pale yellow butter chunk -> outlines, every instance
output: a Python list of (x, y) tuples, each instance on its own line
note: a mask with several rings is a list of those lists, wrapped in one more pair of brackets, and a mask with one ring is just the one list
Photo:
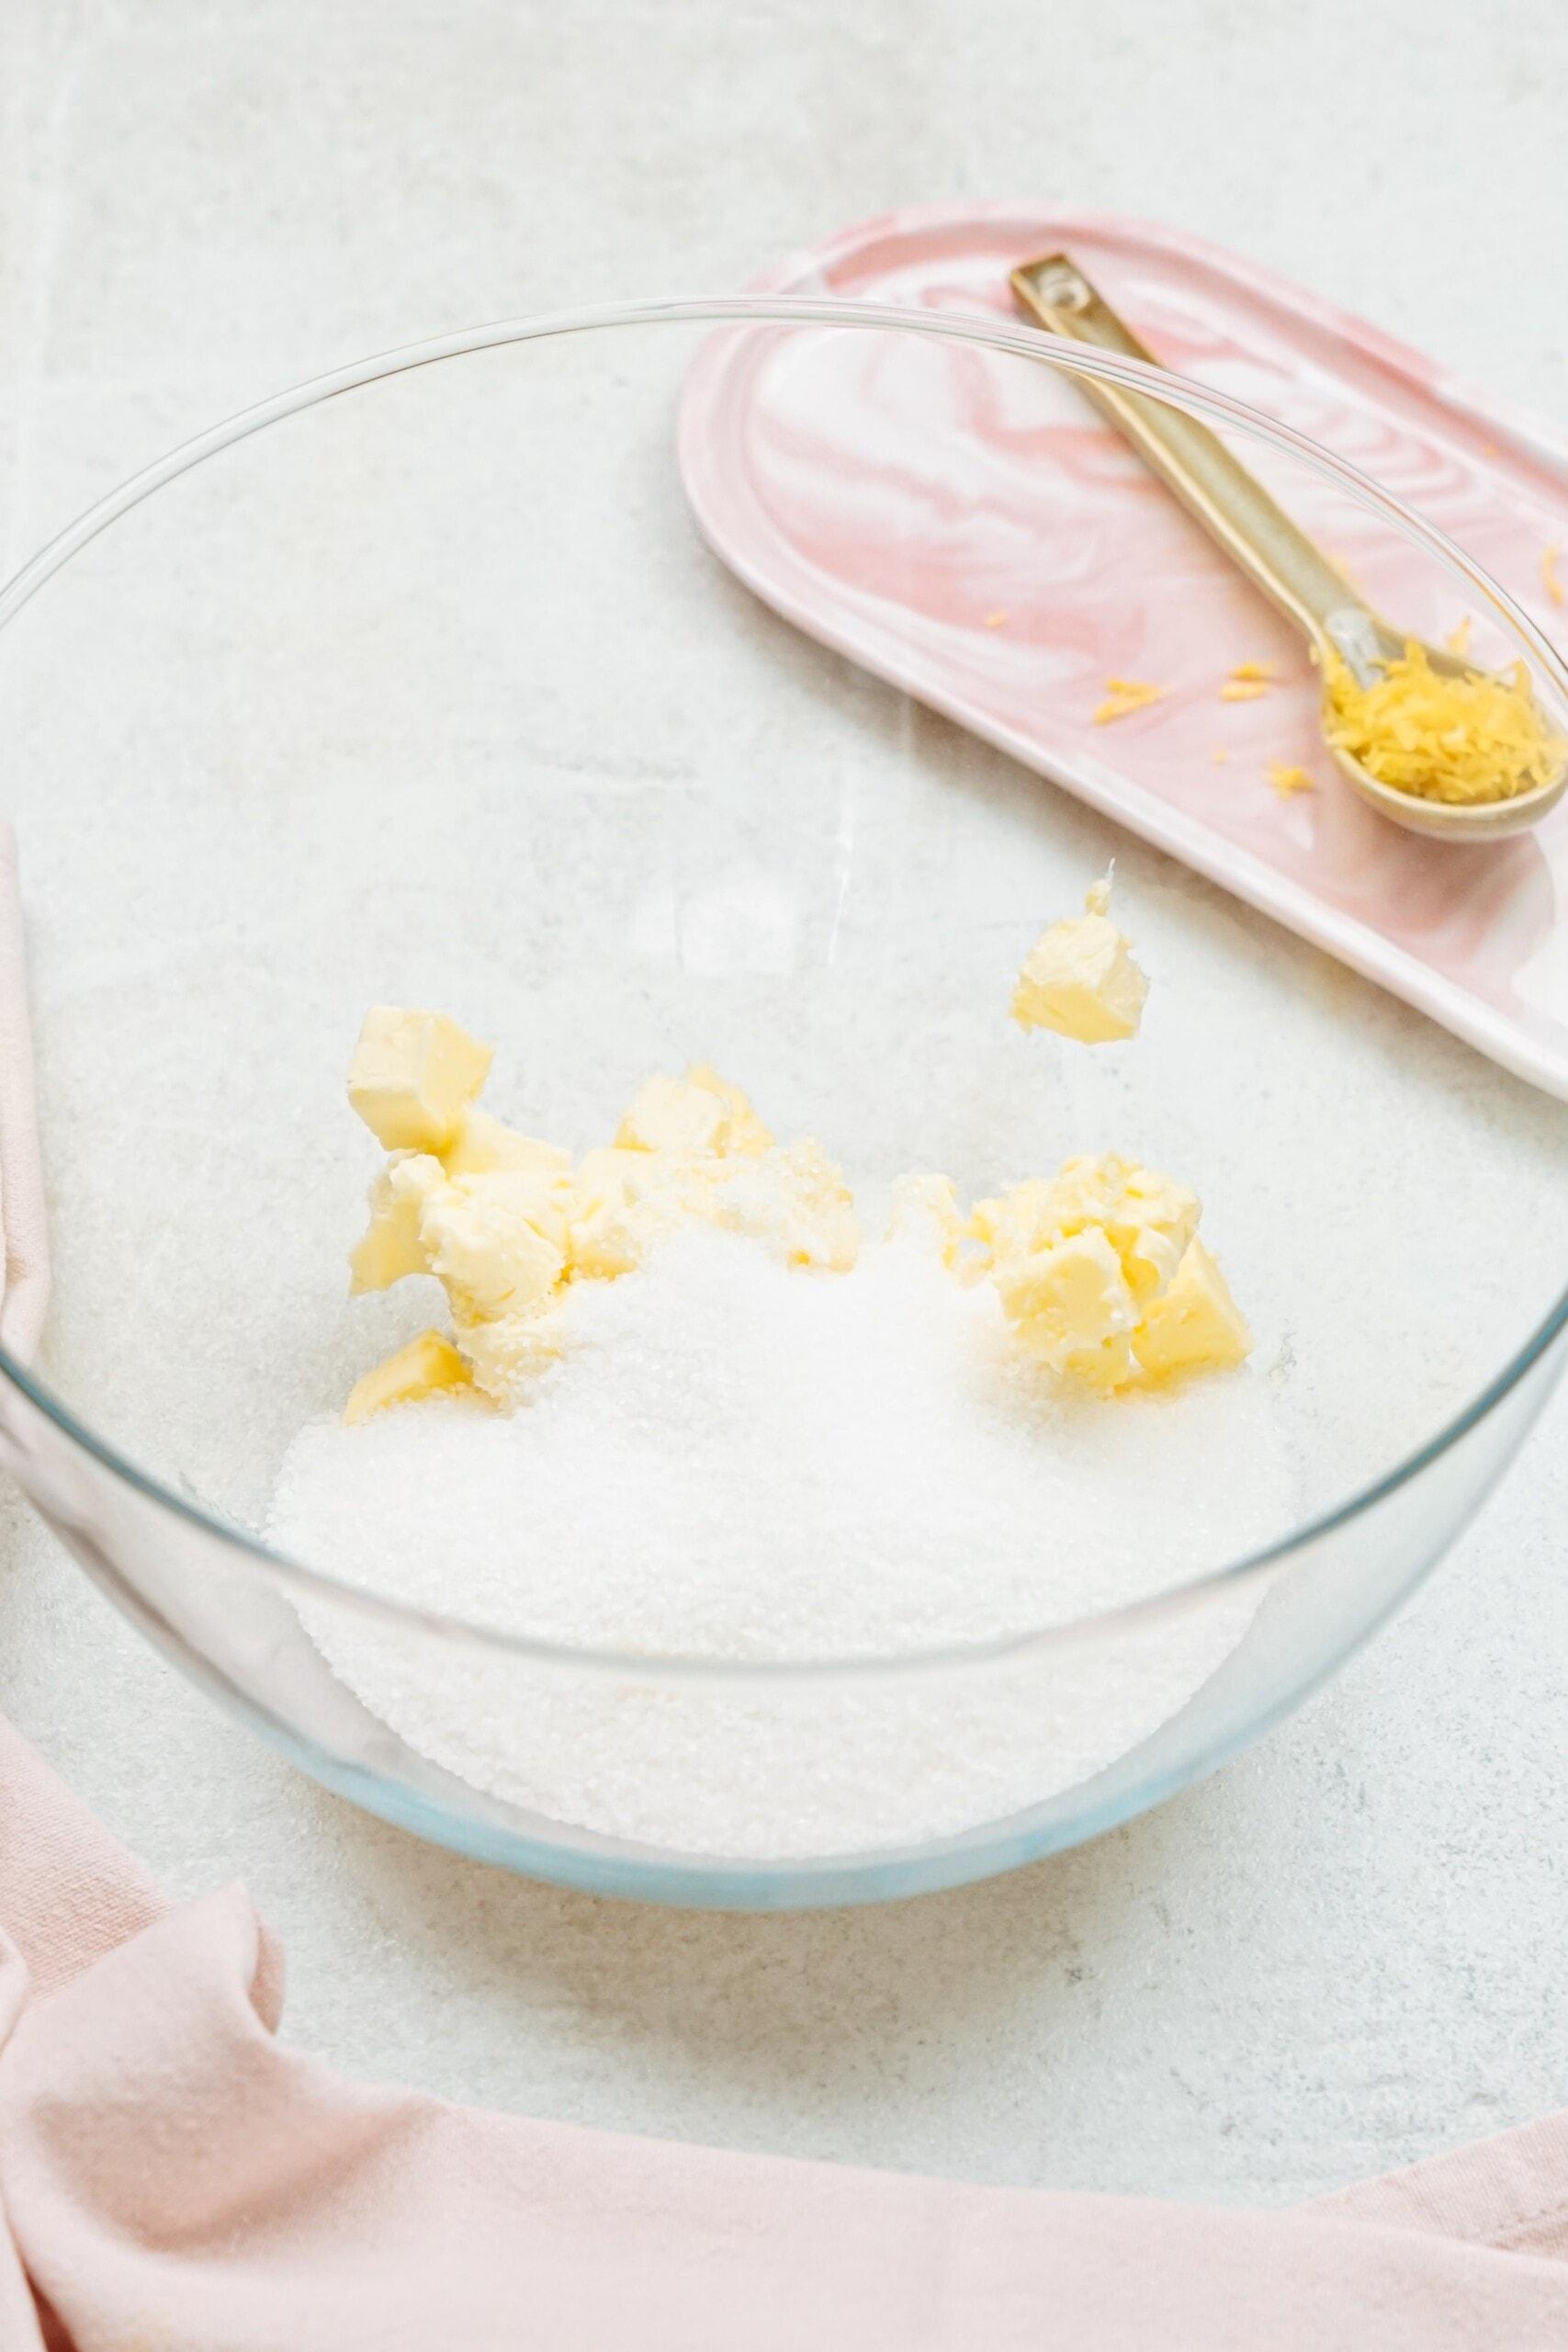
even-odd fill
[(692, 1065), (687, 1073), (687, 1082), (714, 1095), (725, 1108), (726, 1121), (721, 1148), (726, 1156), (748, 1156), (761, 1153), (773, 1145), (774, 1138), (742, 1089), (724, 1080), (710, 1065)]
[(1132, 1337), (1140, 1312), (1117, 1252), (1103, 1229), (1090, 1228), (1050, 1242), (1028, 1254), (1008, 1259), (995, 1270), (994, 1278), (1003, 1308), (1023, 1345), (1053, 1369), (1094, 1386), (1115, 1387), (1127, 1380), (1132, 1365)]
[(1176, 1276), (1195, 1235), (1201, 1209), (1191, 1189), (1118, 1155), (1070, 1159), (1055, 1180), (1031, 1180), (998, 1197), (976, 1204), (969, 1228), (983, 1249), (1004, 1310), (1024, 1345), (1055, 1369), (1099, 1386), (1118, 1386), (1134, 1373), (1132, 1335)]
[(646, 1080), (623, 1117), (614, 1141), (616, 1148), (714, 1157), (754, 1155), (767, 1148), (773, 1139), (740, 1088), (730, 1085), (708, 1066), (694, 1066), (682, 1080), (659, 1074)]
[(624, 1115), (615, 1137), (615, 1148), (650, 1153), (719, 1154), (727, 1124), (725, 1106), (716, 1094), (685, 1080), (658, 1074), (645, 1081)]
[(559, 1306), (548, 1298), (527, 1313), (504, 1315), (493, 1320), (457, 1324), (455, 1337), (477, 1387), (494, 1403), (509, 1409), (522, 1401), (546, 1368), (562, 1353), (565, 1325)]
[(1069, 1158), (1055, 1179), (1030, 1179), (1002, 1195), (976, 1203), (969, 1227), (998, 1262), (1095, 1227), (1104, 1229), (1122, 1262), (1134, 1296), (1150, 1296), (1171, 1278), (1198, 1225), (1201, 1206), (1190, 1188), (1117, 1154)]
[(1049, 1216), (1056, 1229), (1070, 1234), (1097, 1225), (1104, 1229), (1122, 1260), (1130, 1288), (1139, 1300), (1154, 1296), (1172, 1279), (1201, 1219), (1201, 1204), (1191, 1188), (1120, 1155), (1080, 1156), (1068, 1159), (1050, 1188)]
[(1001, 1194), (975, 1202), (968, 1227), (993, 1265), (1010, 1255), (1024, 1254), (1051, 1238), (1058, 1238), (1063, 1228), (1053, 1219), (1052, 1207), (1055, 1188), (1051, 1179), (1030, 1179)]
[(1080, 917), (1063, 919), (1044, 931), (1027, 958), (1015, 986), (1012, 1014), (1024, 1028), (1044, 1028), (1089, 1045), (1123, 1040), (1137, 1033), (1148, 988), (1147, 979), (1133, 958), (1130, 944), (1110, 917), (1110, 877), (1094, 883), (1086, 896), (1086, 912)]
[(420, 1232), (424, 1204), (432, 1189), (445, 1181), (440, 1162), (427, 1154), (395, 1155), (372, 1185), (369, 1195), (370, 1223), (350, 1256), (351, 1295), (389, 1288), (404, 1276), (430, 1271), (429, 1256)]
[(418, 1401), (438, 1392), (457, 1389), (469, 1385), (469, 1369), (456, 1348), (434, 1329), (425, 1331), (367, 1374), (355, 1385), (344, 1407), (344, 1419), (349, 1424), (358, 1424), (385, 1408)]
[(726, 1163), (714, 1198), (713, 1216), (722, 1227), (757, 1240), (788, 1264), (847, 1272), (858, 1259), (861, 1237), (852, 1195), (840, 1170), (831, 1161), (819, 1143), (807, 1137), (787, 1147), (775, 1147), (750, 1158)]
[(475, 1040), (446, 1016), (428, 1012), (378, 1005), (367, 1013), (351, 1062), (347, 1089), (351, 1105), (387, 1148), (438, 1153), (450, 1142), (464, 1110), (480, 1092), (491, 1066), (491, 1049)]
[(1191, 1240), (1168, 1287), (1149, 1305), (1133, 1339), (1133, 1349), (1145, 1373), (1156, 1380), (1190, 1369), (1235, 1367), (1246, 1359), (1252, 1347), (1251, 1333), (1215, 1261), (1199, 1238)]
[(688, 1155), (614, 1145), (585, 1153), (576, 1171), (568, 1219), (567, 1252), (570, 1272), (585, 1278), (615, 1278), (642, 1264), (651, 1246), (681, 1224), (708, 1215), (717, 1164)]
[(481, 1321), (528, 1308), (553, 1290), (566, 1267), (567, 1222), (551, 1181), (519, 1171), (479, 1172), (446, 1181), (424, 1202), (420, 1233), (432, 1270), (445, 1285), (455, 1315), (461, 1321)]
[(485, 1110), (470, 1105), (462, 1111), (450, 1139), (439, 1156), (450, 1176), (502, 1171), (525, 1172), (567, 1182), (571, 1174), (571, 1155), (566, 1148), (519, 1133)]

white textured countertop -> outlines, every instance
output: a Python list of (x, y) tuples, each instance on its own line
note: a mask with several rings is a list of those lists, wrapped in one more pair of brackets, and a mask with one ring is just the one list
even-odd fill
[[(321, 1794), (189, 1690), (111, 1614), (13, 1496), (0, 1503), (0, 1705), (176, 1891), (243, 1875), (289, 1945), (291, 2035), (342, 2067), (586, 2123), (1008, 2181), (1271, 2201), (1305, 2195), (1568, 2102), (1568, 2032), (1557, 1996), (1568, 1909), (1568, 1781), (1561, 1758), (1568, 1647), (1568, 1407), (1561, 1403), (1421, 1601), (1294, 1722), (1216, 1779), (1099, 1845), (983, 1887), (863, 1915), (743, 1919), (654, 1913), (553, 1893), (429, 1849)], [(1168, 218), (1323, 288), (1501, 395), (1561, 413), (1568, 407), (1568, 337), (1557, 293), (1568, 18), (1548, 0), (1498, 11), (1481, 35), (1452, 0), (1328, 0), (1316, 9), (1213, 0), (586, 0), (570, 11), (496, 0), (18, 0), (0, 38), (0, 548), (6, 570), (94, 494), (215, 416), (319, 368), (453, 323), (603, 296), (728, 290), (774, 254), (859, 216), (917, 200), (1024, 196)]]

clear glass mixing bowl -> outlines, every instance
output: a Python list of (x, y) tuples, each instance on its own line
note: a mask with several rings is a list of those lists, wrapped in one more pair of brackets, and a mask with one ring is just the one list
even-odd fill
[[(265, 402), (148, 469), (62, 535), (3, 593), (5, 795), (22, 848), (55, 1258), (52, 1322), (39, 1366), (0, 1359), (0, 1452), (78, 1561), (172, 1659), (311, 1774), (376, 1812), (460, 1849), (580, 1887), (689, 1904), (777, 1906), (884, 1899), (994, 1872), (1100, 1831), (1205, 1773), (1316, 1686), (1412, 1590), (1512, 1455), (1561, 1363), (1565, 1310), (1559, 1198), (1567, 1113), (1290, 935), (1238, 920), (1224, 895), (766, 611), (704, 547), (682, 493), (673, 426), (684, 373), (713, 334), (761, 336), (786, 425), (801, 385), (831, 398), (837, 354), (885, 388), (962, 366), (973, 393), (1090, 432), (1073, 378), (1120, 376), (1217, 423), (1328, 545), (1348, 517), (1362, 562), (1396, 554), (1411, 626), (1436, 633), (1463, 603), (1497, 652), (1517, 651), (1560, 725), (1568, 679), (1518, 610), (1445, 540), (1342, 464), (1224, 397), (1004, 325), (804, 300), (641, 306), (488, 327), (374, 359)], [(502, 1047), (491, 1099), (537, 1133), (597, 1141), (644, 1074), (699, 1054), (742, 1079), (782, 1132), (812, 1131), (872, 1185), (906, 1166), (946, 1167), (968, 1188), (1053, 1168), (1066, 1150), (1124, 1146), (1198, 1183), (1216, 1245), (1254, 1323), (1295, 1500), (1264, 1545), (1184, 1574), (1134, 1606), (933, 1652), (748, 1661), (573, 1647), (399, 1601), (270, 1552), (257, 1532), (291, 1434), (433, 1312), (423, 1297), (345, 1301), (343, 1264), (372, 1161), (341, 1093), (347, 1046), (370, 1001), (447, 1007)], [(672, 1849), (475, 1784), (457, 1753), (374, 1694), (457, 1679), (487, 1726), (555, 1724), (584, 1790), (624, 1709), (665, 1728), (652, 1771), (689, 1780), (784, 1758), (739, 1853)], [(1137, 1053), (1098, 1057), (1017, 1035), (1004, 1014), (1017, 957), (1112, 854), (1156, 989)], [(937, 1836), (900, 1837), (886, 1801), (914, 1746), (983, 1750), (991, 1720), (1059, 1725), (1082, 1768)], [(863, 1773), (866, 1834), (827, 1852), (802, 1846), (798, 1796), (824, 1753)], [(944, 552), (887, 509), (878, 549), (881, 627), (897, 630), (899, 566), (915, 592)], [(1049, 499), (1018, 525), (1063, 570)], [(1123, 1704), (1190, 1659), (1179, 1703)], [(945, 515), (949, 548), (987, 485), (969, 481)], [(1214, 583), (1194, 540), (1194, 595)]]

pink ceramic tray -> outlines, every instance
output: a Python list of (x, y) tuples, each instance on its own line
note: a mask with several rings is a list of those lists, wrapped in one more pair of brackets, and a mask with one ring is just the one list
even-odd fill
[[(1568, 1100), (1568, 803), (1529, 836), (1480, 849), (1423, 842), (1396, 831), (1353, 798), (1321, 747), (1316, 680), (1301, 646), (1067, 384), (1042, 403), (1018, 364), (968, 347), (796, 328), (728, 330), (706, 345), (688, 380), (680, 418), (680, 462), (697, 521), (714, 548), (753, 590), (793, 622), (1016, 756), (1383, 984), (1524, 1078)], [(1242, 261), (1174, 232), (1094, 215), (991, 208), (906, 211), (854, 228), (784, 265), (757, 289), (1013, 318), (1006, 275), (1020, 260), (1063, 245), (1171, 368), (1237, 396), (1340, 454), (1445, 530), (1552, 635), (1566, 620), (1545, 592), (1542, 557), (1568, 536), (1568, 442), (1486, 406), (1371, 327)], [(1370, 511), (1296, 470), (1276, 486), (1384, 611), (1420, 634), (1439, 639), (1463, 616), (1458, 583)], [(1156, 680), (1168, 698), (1109, 728), (1090, 723), (1111, 674)], [(1278, 664), (1279, 684), (1261, 701), (1221, 704), (1217, 690), (1232, 664), (1253, 658)], [(1320, 788), (1281, 802), (1266, 782), (1269, 762), (1306, 766)], [(1478, 627), (1472, 649), (1483, 660), (1506, 650)]]

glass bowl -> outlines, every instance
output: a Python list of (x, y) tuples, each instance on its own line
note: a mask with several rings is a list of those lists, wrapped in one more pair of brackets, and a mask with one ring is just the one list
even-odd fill
[[(873, 1901), (979, 1878), (1098, 1833), (1206, 1773), (1317, 1686), (1417, 1584), (1513, 1454), (1561, 1365), (1565, 1305), (1559, 1185), (1568, 1114), (1374, 989), (787, 625), (749, 596), (701, 542), (681, 492), (673, 422), (685, 371), (714, 334), (765, 337), (782, 385), (832, 385), (834, 353), (872, 350), (877, 382), (960, 364), (987, 395), (1072, 412), (1077, 377), (1118, 377), (1218, 424), (1324, 538), (1345, 514), (1431, 589), (1415, 628), (1461, 593), (1562, 723), (1568, 677), (1515, 606), (1443, 538), (1342, 463), (1220, 394), (1002, 324), (806, 300), (644, 305), (486, 327), (373, 359), (264, 402), (146, 470), (60, 536), (1, 594), (6, 796), (22, 850), (56, 1270), (51, 1327), (37, 1366), (0, 1358), (0, 1442), (6, 1464), (87, 1572), (184, 1670), (321, 1782), (458, 1850), (585, 1889), (685, 1904), (767, 1907)], [(1280, 1475), (1236, 1543), (1235, 1431), (1197, 1447), (1133, 1598), (1083, 1613), (1042, 1600), (1031, 1620), (859, 1649), (736, 1656), (552, 1634), (525, 1559), (503, 1623), (466, 1611), (461, 1557), (419, 1583), (278, 1555), (264, 1539), (274, 1477), (295, 1432), (434, 1313), (422, 1283), (349, 1303), (343, 1267), (375, 1157), (342, 1099), (347, 1048), (370, 1001), (439, 1005), (501, 1046), (488, 1101), (535, 1132), (593, 1143), (648, 1071), (708, 1058), (742, 1081), (780, 1131), (817, 1133), (874, 1195), (900, 1168), (947, 1168), (967, 1193), (1054, 1168), (1067, 1151), (1124, 1148), (1195, 1182), (1213, 1239), (1258, 1336), (1247, 1393)], [(1005, 1007), (1021, 954), (1115, 854), (1120, 905), (1156, 982), (1138, 1046), (1100, 1056), (1014, 1030)], [(942, 552), (892, 518), (878, 560), (916, 580)]]

